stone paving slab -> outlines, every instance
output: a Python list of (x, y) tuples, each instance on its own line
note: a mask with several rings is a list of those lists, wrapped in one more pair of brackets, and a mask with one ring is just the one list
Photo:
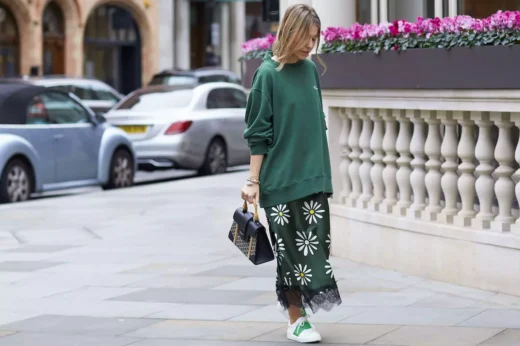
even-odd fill
[(377, 339), (370, 342), (376, 345), (380, 345), (395, 344), (405, 346), (439, 346), (443, 345), (450, 346), (473, 346), (482, 343), (503, 331), (503, 329), (485, 328), (442, 327), (420, 326), (404, 326)]
[(478, 346), (507, 346), (516, 345), (520, 344), (520, 330), (507, 329), (509, 330), (505, 330), (489, 339)]
[(124, 295), (114, 298), (111, 300), (126, 301), (149, 302), (183, 303), (198, 304), (211, 304), (217, 301), (219, 304), (242, 305), (247, 300), (259, 296), (259, 292), (252, 290), (245, 290), (241, 291), (235, 290), (231, 291), (227, 290), (182, 289), (162, 288), (152, 288), (150, 289), (144, 289), (137, 292)]
[(168, 320), (124, 334), (125, 336), (146, 338), (177, 339), (217, 340), (225, 340), (244, 341), (256, 338), (278, 329), (283, 328), (283, 324), (277, 323), (260, 323), (238, 322), (196, 321)]
[(114, 337), (90, 335), (72, 335), (49, 333), (22, 333), (24, 332), (8, 336), (0, 339), (0, 345), (5, 346), (74, 346), (78, 345), (85, 346), (118, 346), (135, 345), (140, 339), (136, 338), (122, 337)]
[(57, 266), (65, 263), (62, 262), (38, 261), (4, 261), (0, 263), (0, 272), (5, 270), (11, 272), (26, 272), (35, 271), (46, 268)]
[(159, 323), (159, 320), (150, 319), (114, 318), (99, 318), (80, 316), (41, 315), (37, 317), (32, 318), (22, 321), (0, 326), (0, 330), (23, 332), (34, 332), (64, 334), (87, 334), (109, 336), (116, 336)]

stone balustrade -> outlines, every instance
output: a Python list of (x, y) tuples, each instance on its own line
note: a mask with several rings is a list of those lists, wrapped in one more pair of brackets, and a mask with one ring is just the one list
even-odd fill
[[(333, 168), (334, 198), (331, 206), (333, 234), (340, 240), (333, 252), (337, 255), (390, 268), (399, 268), (406, 272), (487, 289), (498, 289), (494, 279), (487, 279), (479, 270), (487, 270), (486, 266), (479, 267), (475, 276), (457, 276), (449, 270), (472, 270), (480, 263), (479, 252), (467, 263), (454, 268), (442, 268), (436, 263), (417, 261), (423, 270), (417, 270), (414, 263), (406, 263), (395, 258), (396, 254), (406, 258), (414, 251), (410, 246), (431, 250), (430, 244), (437, 240), (421, 238), (419, 242), (408, 234), (404, 238), (408, 239), (403, 243), (403, 232), (444, 238), (444, 243), (450, 238), (455, 243), (459, 241), (510, 249), (520, 250), (520, 222), (518, 206), (520, 199), (520, 144), (519, 140), (520, 116), (520, 91), (466, 91), (462, 90), (426, 91), (412, 90), (396, 91), (374, 90), (324, 90), (323, 95), (329, 130), (329, 143)], [(355, 242), (372, 242), (372, 247), (393, 246), (386, 254), (374, 255), (368, 245)], [(464, 251), (442, 260), (457, 263), (470, 254)], [(520, 292), (516, 277), (514, 288), (510, 281), (503, 290), (510, 293)], [(438, 248), (430, 255), (446, 256), (445, 249)], [(356, 245), (370, 253), (365, 255), (355, 251)], [(510, 274), (518, 276), (520, 270), (511, 267)], [(388, 242), (385, 246), (381, 237), (385, 237)]]

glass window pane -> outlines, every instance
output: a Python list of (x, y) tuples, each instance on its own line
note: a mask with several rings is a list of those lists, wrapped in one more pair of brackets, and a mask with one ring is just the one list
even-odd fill
[(157, 92), (137, 93), (133, 94), (127, 98), (115, 109), (136, 111), (151, 111), (163, 109), (187, 107), (191, 102), (193, 95), (193, 90), (189, 89), (183, 90)]
[(508, 11), (506, 10), (515, 11), (520, 10), (520, 0), (458, 0), (458, 10), (459, 14), (468, 15), (477, 18), (484, 18), (489, 16), (495, 13), (499, 10)]
[(43, 23), (42, 23), (44, 35), (49, 36), (60, 36), (60, 37), (65, 35), (65, 26), (64, 21), (63, 14), (60, 7), (54, 2), (50, 2), (45, 9), (43, 16)]
[(89, 118), (88, 111), (66, 95), (54, 92), (47, 92), (41, 95), (41, 98), (45, 107), (46, 113), (50, 122), (56, 124), (70, 124), (85, 123), (89, 122)]
[(369, 0), (357, 0), (356, 7), (357, 5), (357, 19), (358, 23), (363, 24), (367, 24), (371, 23), (371, 1)]
[(34, 97), (30, 103), (28, 107), (27, 114), (27, 119), (26, 124), (31, 125), (41, 125), (50, 124), (50, 119), (44, 104), (41, 96), (37, 95), (39, 96)]
[(431, 18), (435, 17), (434, 8), (435, 0), (388, 0), (388, 8), (389, 16), (388, 14), (389, 21), (401, 20), (405, 20), (411, 22), (415, 22), (418, 17)]

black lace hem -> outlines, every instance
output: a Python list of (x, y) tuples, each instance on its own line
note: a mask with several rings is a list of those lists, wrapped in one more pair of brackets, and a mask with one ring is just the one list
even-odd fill
[(339, 306), (342, 302), (339, 291), (336, 285), (332, 286), (323, 287), (318, 290), (302, 290), (298, 288), (289, 287), (284, 285), (277, 285), (276, 290), (278, 301), (286, 311), (290, 305), (294, 306), (303, 307), (311, 310), (314, 314), (320, 310), (331, 311), (335, 306)]

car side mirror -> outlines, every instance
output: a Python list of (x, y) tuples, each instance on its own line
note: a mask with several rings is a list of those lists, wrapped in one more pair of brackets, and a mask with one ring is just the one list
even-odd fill
[(98, 112), (95, 113), (95, 118), (98, 123), (103, 123), (107, 121), (106, 117), (105, 119), (104, 113)]

